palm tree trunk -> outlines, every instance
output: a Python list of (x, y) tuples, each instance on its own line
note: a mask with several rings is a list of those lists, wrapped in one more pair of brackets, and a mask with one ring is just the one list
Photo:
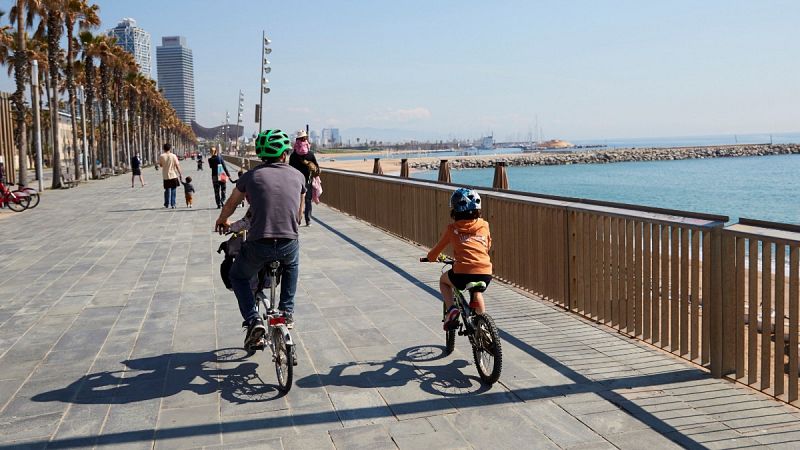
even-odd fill
[(17, 146), (18, 156), (18, 178), (17, 183), (27, 185), (27, 135), (26, 131), (24, 97), (27, 68), (28, 64), (25, 47), (25, 31), (24, 27), (25, 21), (23, 3), (17, 2), (16, 14), (17, 32), (16, 41), (17, 46), (14, 56), (14, 67), (16, 87), (16, 91), (11, 97), (14, 107), (16, 124), (15, 131), (15, 138)]
[(71, 120), (73, 143), (73, 151), (74, 173), (76, 180), (80, 179), (81, 168), (80, 159), (80, 153), (77, 149), (80, 147), (78, 141), (77, 106), (76, 103), (76, 89), (74, 81), (73, 66), (73, 61), (75, 53), (73, 35), (73, 28), (74, 24), (67, 20), (66, 27), (68, 40), (67, 57), (65, 71), (69, 102), (70, 106)]
[(60, 45), (61, 23), (58, 16), (59, 12), (53, 11), (48, 11), (47, 16), (47, 34), (48, 64), (50, 73), (51, 93), (52, 97), (51, 108), (51, 122), (53, 138), (53, 172), (52, 189), (61, 188), (61, 151), (58, 130), (59, 117), (58, 112), (58, 81), (59, 77), (58, 68), (58, 54), (60, 51)]

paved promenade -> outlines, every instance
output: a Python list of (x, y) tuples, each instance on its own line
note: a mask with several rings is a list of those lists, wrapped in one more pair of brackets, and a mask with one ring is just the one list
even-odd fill
[(518, 448), (800, 448), (800, 411), (749, 389), (712, 378), (694, 366), (584, 320), (497, 282), (487, 292), (488, 307), (502, 331), (505, 361), (501, 381), (490, 388), (480, 385), (466, 339), (458, 338), (455, 353), (444, 358), (437, 284), (439, 265), (416, 263), (424, 250), (323, 206), (316, 207), (313, 226), (301, 229), (302, 255), (294, 337), (299, 345), (295, 387), (284, 397), (277, 392), (274, 368), (263, 352), (247, 359), (241, 349), (243, 334), (234, 295), (225, 289), (218, 275), (220, 237), (211, 233), (216, 210), (208, 172), (194, 172), (194, 164), (184, 164), (198, 191), (194, 209), (163, 210), (161, 182), (154, 169), (145, 170), (148, 186), (131, 190), (128, 175), (84, 184), (75, 189), (45, 192), (39, 208), (16, 215), (0, 209), (0, 449), (11, 448), (359, 448), (381, 449)]

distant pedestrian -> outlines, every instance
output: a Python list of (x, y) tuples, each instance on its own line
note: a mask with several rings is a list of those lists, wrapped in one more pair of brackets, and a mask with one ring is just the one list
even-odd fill
[[(319, 176), (320, 170), (314, 154), (311, 150), (306, 131), (301, 130), (296, 133), (296, 139), (293, 148), (293, 152), (290, 157), (289, 164), (303, 174), (306, 186), (304, 216), (306, 226), (310, 226), (312, 215), (312, 200), (313, 190), (311, 185), (313, 177)], [(300, 218), (297, 219), (299, 224)]]
[(182, 179), (182, 173), (179, 160), (171, 151), (172, 145), (166, 142), (163, 146), (163, 152), (159, 157), (158, 163), (162, 170), (163, 185), (165, 190), (164, 195), (164, 208), (176, 208), (176, 191)]
[(198, 153), (196, 156), (197, 166), (197, 171), (203, 171), (203, 161), (202, 154)]
[(186, 205), (188, 208), (192, 208), (193, 204), (193, 195), (195, 190), (192, 184), (192, 177), (186, 177), (186, 181), (182, 182), (184, 189)]
[(141, 158), (139, 153), (137, 153), (131, 157), (132, 179), (131, 184), (132, 182), (132, 188), (134, 188), (135, 178), (138, 175), (141, 187), (145, 187), (145, 182), (143, 181), (143, 177), (141, 169), (142, 163)]
[(222, 156), (219, 155), (216, 148), (212, 147), (211, 151), (211, 155), (208, 160), (208, 163), (211, 170), (212, 180), (216, 204), (218, 209), (222, 208), (226, 200), (226, 185), (230, 178), (230, 174)]

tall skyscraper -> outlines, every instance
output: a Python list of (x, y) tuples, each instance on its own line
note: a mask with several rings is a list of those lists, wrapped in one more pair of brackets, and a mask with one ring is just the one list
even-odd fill
[(116, 27), (108, 31), (108, 35), (116, 38), (117, 44), (133, 55), (139, 67), (141, 73), (151, 79), (151, 38), (149, 33), (136, 26), (136, 21), (131, 18), (123, 18)]
[(187, 46), (185, 37), (179, 36), (162, 37), (162, 45), (156, 49), (158, 85), (164, 96), (170, 103), (176, 111), (179, 119), (188, 124), (196, 119), (195, 110), (195, 101), (192, 51)]

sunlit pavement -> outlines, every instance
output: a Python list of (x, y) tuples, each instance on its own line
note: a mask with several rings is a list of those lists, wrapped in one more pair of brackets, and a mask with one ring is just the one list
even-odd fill
[(131, 188), (129, 174), (83, 184), (74, 189), (45, 192), (40, 207), (20, 214), (2, 213), (0, 233), (0, 448), (120, 447), (125, 448), (472, 448), (631, 448), (800, 446), (799, 411), (742, 386), (713, 379), (695, 366), (586, 321), (500, 283), (493, 283), (487, 294), (488, 307), (502, 331), (504, 362), (501, 381), (490, 388), (480, 384), (467, 341), (458, 337), (455, 354), (443, 356), (437, 265), (417, 263), (424, 250), (323, 206), (316, 206), (313, 226), (301, 229), (301, 268), (294, 337), (299, 346), (294, 388), (285, 396), (278, 393), (274, 366), (264, 352), (248, 358), (240, 348), (244, 337), (235, 298), (218, 277), (220, 257), (215, 251), (222, 239), (211, 233), (216, 213), (208, 170), (196, 173), (192, 164), (184, 164), (198, 191), (194, 209), (185, 208), (181, 187), (176, 210), (164, 210), (159, 172), (146, 168), (146, 188)]

